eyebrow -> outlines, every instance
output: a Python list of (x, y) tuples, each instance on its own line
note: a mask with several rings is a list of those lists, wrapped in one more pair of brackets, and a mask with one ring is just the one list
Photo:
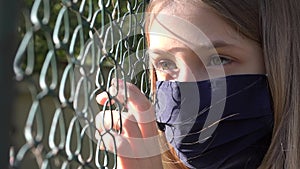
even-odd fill
[(210, 50), (216, 48), (221, 48), (230, 46), (234, 46), (234, 45), (221, 40), (217, 40), (215, 41), (210, 42), (212, 43), (206, 44), (202, 44), (197, 47), (200, 48), (205, 48)]
[(228, 43), (224, 41), (215, 41), (212, 43), (215, 48), (219, 48), (229, 46), (233, 46), (233, 45)]
[[(196, 48), (201, 49), (201, 48), (204, 49), (210, 50), (220, 48), (231, 46), (235, 46), (234, 45), (221, 40), (215, 40), (217, 41), (213, 41), (210, 43), (205, 44), (201, 44), (197, 46), (196, 47)], [(146, 51), (150, 54), (163, 55), (172, 55), (170, 51), (165, 51), (160, 49), (154, 48), (156, 49), (149, 49)], [(185, 48), (181, 48), (182, 51), (186, 49)], [(178, 47), (177, 50), (179, 50)]]
[(154, 55), (166, 55), (170, 57), (171, 56), (173, 56), (170, 52), (155, 48), (156, 49), (148, 49), (147, 52), (148, 54), (153, 56)]

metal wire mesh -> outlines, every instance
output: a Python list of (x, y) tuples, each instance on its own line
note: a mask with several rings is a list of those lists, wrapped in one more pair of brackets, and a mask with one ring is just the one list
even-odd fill
[[(120, 78), (133, 83), (137, 85), (145, 95), (149, 95), (147, 64), (147, 59), (144, 54), (145, 42), (143, 31), (144, 20), (142, 14), (145, 10), (146, 0), (64, 0), (60, 1), (52, 0), (37, 0), (33, 1), (25, 1), (23, 12), (24, 19), (20, 22), (20, 34), (22, 38), (15, 57), (14, 66), (15, 76), (19, 83), (25, 83), (26, 91), (31, 94), (29, 112), (20, 112), (26, 115), (24, 130), (25, 141), (20, 147), (12, 146), (10, 152), (10, 164), (12, 168), (26, 168), (23, 161), (30, 160), (30, 168), (116, 168), (116, 152), (100, 151), (99, 144), (106, 144), (100, 138), (98, 142), (94, 137), (95, 129), (95, 115), (102, 110), (116, 109), (121, 111), (119, 107), (98, 106), (94, 97), (100, 92), (107, 91), (113, 78)], [(119, 102), (111, 94), (110, 99)]]

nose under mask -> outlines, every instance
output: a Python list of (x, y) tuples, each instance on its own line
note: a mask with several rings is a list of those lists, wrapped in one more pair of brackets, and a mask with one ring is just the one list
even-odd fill
[(242, 169), (256, 169), (260, 164), (269, 146), (273, 127), (273, 112), (271, 106), (271, 98), (268, 87), (266, 75), (233, 75), (225, 77), (196, 82), (185, 82), (157, 81), (156, 86), (156, 114), (158, 126), (165, 134), (168, 141), (174, 148), (180, 160), (189, 168), (214, 169)]

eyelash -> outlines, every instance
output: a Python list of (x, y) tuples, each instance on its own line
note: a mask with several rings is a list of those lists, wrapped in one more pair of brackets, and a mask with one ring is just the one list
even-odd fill
[(207, 65), (208, 66), (217, 66), (224, 65), (232, 63), (232, 60), (228, 58), (223, 56), (224, 55), (213, 55), (209, 57), (210, 59)]
[[(159, 59), (153, 63), (156, 69), (164, 71), (169, 71), (177, 69), (176, 63), (173, 61), (169, 59)], [(224, 65), (232, 63), (232, 60), (228, 58), (223, 56), (224, 55), (213, 55), (209, 57), (209, 60), (207, 66), (217, 66)]]
[[(156, 69), (164, 71), (173, 70), (177, 69), (176, 63), (174, 63), (174, 61), (167, 59), (162, 59), (158, 60), (158, 61), (154, 63), (154, 65)], [(166, 68), (167, 67), (169, 68)]]

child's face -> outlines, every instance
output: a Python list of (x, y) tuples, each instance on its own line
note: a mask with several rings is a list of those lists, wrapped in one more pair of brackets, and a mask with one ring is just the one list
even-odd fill
[(150, 26), (149, 31), (149, 37), (150, 43), (149, 48), (150, 58), (156, 70), (157, 80), (162, 81), (168, 80), (181, 81), (198, 81), (220, 76), (224, 75), (243, 74), (264, 74), (265, 72), (262, 51), (259, 45), (253, 41), (245, 37), (240, 34), (227, 24), (224, 20), (203, 4), (197, 6), (189, 3), (164, 8)]

